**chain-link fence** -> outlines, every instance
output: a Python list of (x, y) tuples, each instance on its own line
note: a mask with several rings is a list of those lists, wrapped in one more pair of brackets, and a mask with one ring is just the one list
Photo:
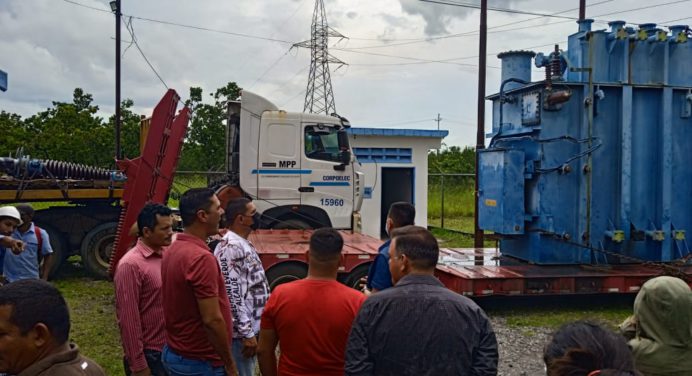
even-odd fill
[(475, 178), (473, 173), (430, 173), (428, 177), (428, 225), (449, 229), (470, 233), (473, 233), (474, 227), (474, 203), (475, 197), (474, 192)]
[(201, 171), (177, 171), (172, 186), (168, 205), (172, 207), (177, 207), (181, 195), (190, 188), (211, 187), (215, 182), (223, 178), (227, 174), (223, 172)]

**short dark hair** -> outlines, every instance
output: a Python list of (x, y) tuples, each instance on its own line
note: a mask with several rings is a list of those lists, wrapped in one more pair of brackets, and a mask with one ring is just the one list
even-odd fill
[(33, 218), (35, 211), (31, 205), (27, 203), (23, 203), (15, 205), (16, 209), (18, 210), (20, 214), (24, 214), (29, 216)]
[(230, 200), (227, 205), (225, 212), (226, 218), (226, 224), (230, 226), (238, 215), (245, 214), (245, 212), (249, 203), (253, 201), (245, 197), (237, 197)]
[(183, 228), (192, 225), (196, 220), (196, 215), (199, 210), (203, 210), (208, 211), (211, 205), (212, 199), (216, 192), (210, 188), (191, 188), (182, 194), (179, 204), (179, 208), (181, 217), (183, 224)]
[(394, 202), (389, 208), (388, 217), (392, 219), (394, 227), (400, 227), (412, 225), (414, 224), (416, 212), (415, 207), (411, 204), (407, 202)]
[(67, 304), (57, 288), (45, 281), (37, 279), (28, 279), (11, 283), (0, 287), (0, 306), (12, 306), (10, 322), (18, 327), (22, 335), (27, 334), (36, 324), (41, 323), (47, 326), (55, 340), (59, 345), (67, 342), (70, 329), (70, 318)]
[(635, 371), (634, 359), (624, 337), (596, 323), (588, 321), (576, 321), (562, 326), (554, 333), (552, 339), (545, 347), (543, 356), (548, 376), (567, 375), (584, 375), (596, 370), (601, 370), (600, 376), (631, 376), (640, 375)]
[(439, 247), (436, 239), (431, 232), (424, 228), (419, 226), (410, 226), (399, 227), (392, 231), (392, 240), (396, 245), (396, 252), (401, 255), (406, 255), (411, 262), (413, 266), (419, 269), (429, 269), (433, 268), (437, 265), (439, 254)]
[(310, 256), (318, 261), (324, 262), (333, 261), (339, 258), (341, 254), (343, 246), (343, 239), (340, 233), (336, 230), (332, 228), (321, 228), (314, 231), (310, 239)]
[(153, 230), (158, 222), (157, 216), (172, 216), (172, 210), (166, 206), (158, 203), (147, 203), (142, 209), (139, 214), (137, 219), (138, 233), (139, 237), (143, 235), (143, 230), (145, 227)]

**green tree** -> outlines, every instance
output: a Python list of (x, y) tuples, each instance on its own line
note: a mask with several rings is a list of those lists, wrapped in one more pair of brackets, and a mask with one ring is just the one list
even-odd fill
[(13, 156), (18, 147), (24, 144), (29, 137), (24, 126), (24, 122), (20, 115), (4, 111), (0, 111), (0, 135), (2, 142), (0, 142), (0, 157), (6, 157), (12, 154)]
[[(142, 117), (140, 114), (134, 113), (131, 109), (135, 103), (130, 99), (126, 99), (121, 102), (121, 148), (123, 157), (131, 159), (140, 155), (140, 125)], [(114, 122), (115, 116), (110, 116), (107, 126), (108, 130), (112, 135), (107, 138), (104, 144), (104, 151), (109, 152), (112, 160), (115, 153), (115, 127)]]
[(78, 88), (74, 90), (73, 103), (53, 102), (53, 107), (25, 119), (25, 129), (32, 137), (25, 142), (25, 148), (33, 157), (68, 161), (102, 167), (106, 167), (110, 164), (103, 146), (107, 131), (102, 118), (97, 116), (98, 106), (92, 105), (93, 96)]
[[(0, 155), (5, 156), (16, 151), (19, 147), (23, 148), (25, 154), (33, 158), (57, 160), (105, 168), (113, 168), (115, 152), (114, 121), (112, 115), (107, 123), (102, 117), (97, 116), (98, 106), (92, 104), (93, 96), (76, 87), (73, 93), (72, 103), (54, 101), (51, 108), (24, 119), (19, 115), (0, 111), (0, 131), (3, 136), (3, 141), (0, 145)], [(127, 98), (121, 105), (122, 130), (121, 134), (124, 156), (131, 158), (139, 156), (139, 126), (140, 116), (132, 111), (133, 101)]]
[(179, 164), (179, 170), (212, 171), (222, 170), (224, 166), (226, 150), (226, 131), (224, 123), (226, 116), (226, 101), (235, 100), (240, 95), (241, 89), (235, 82), (230, 82), (226, 85), (209, 94), (213, 99), (213, 104), (202, 103), (203, 91), (200, 87), (190, 87), (190, 96), (185, 104), (192, 109), (192, 115)]
[(430, 173), (473, 173), (475, 170), (475, 149), (468, 146), (462, 148), (458, 146), (452, 146), (441, 151), (438, 156), (437, 151), (430, 151), (428, 157), (428, 169)]

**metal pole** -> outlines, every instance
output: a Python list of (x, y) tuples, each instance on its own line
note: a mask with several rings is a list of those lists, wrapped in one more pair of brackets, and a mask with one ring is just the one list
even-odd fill
[(579, 13), (579, 21), (581, 21), (585, 19), (586, 4), (586, 0), (580, 0)]
[(442, 174), (441, 177), (441, 201), (440, 226), (442, 228), (444, 228), (444, 184), (445, 186), (444, 179), (444, 174)]
[(479, 63), (478, 84), (477, 107), (477, 136), (476, 147), (475, 170), (475, 190), (474, 211), (474, 248), (483, 248), (483, 231), (480, 229), (478, 221), (478, 193), (479, 189), (478, 180), (479, 167), (478, 158), (478, 152), (485, 148), (485, 103), (486, 79), (487, 32), (487, 0), (481, 0), (480, 28), (479, 47)]
[(115, 14), (115, 35), (116, 42), (115, 51), (116, 60), (115, 75), (115, 117), (114, 121), (115, 129), (115, 156), (119, 161), (122, 157), (121, 148), (121, 111), (120, 107), (121, 97), (121, 56), (120, 52), (121, 46), (121, 0), (115, 0), (116, 5)]

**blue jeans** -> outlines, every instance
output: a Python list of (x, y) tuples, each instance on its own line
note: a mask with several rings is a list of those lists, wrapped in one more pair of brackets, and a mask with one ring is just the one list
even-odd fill
[(212, 366), (211, 362), (207, 361), (185, 358), (177, 354), (166, 345), (165, 345), (162, 352), (162, 358), (166, 371), (172, 376), (225, 376), (226, 374), (223, 366), (217, 367)]
[(237, 338), (232, 339), (232, 355), (236, 364), (237, 369), (240, 376), (255, 376), (255, 371), (256, 357), (246, 358), (242, 355), (243, 339)]

